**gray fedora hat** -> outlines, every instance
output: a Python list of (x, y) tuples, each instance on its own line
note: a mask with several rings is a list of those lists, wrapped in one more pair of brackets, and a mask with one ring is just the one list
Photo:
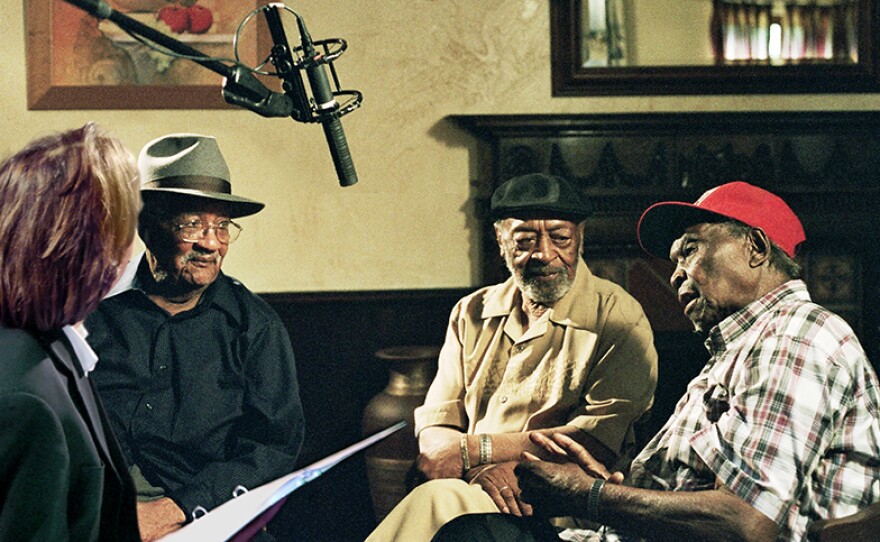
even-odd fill
[(264, 207), (263, 203), (231, 194), (230, 172), (214, 137), (195, 134), (172, 134), (155, 139), (144, 146), (138, 157), (138, 165), (141, 178), (141, 193), (145, 206), (159, 205), (172, 199), (176, 201), (190, 199), (223, 203), (232, 219), (257, 213)]

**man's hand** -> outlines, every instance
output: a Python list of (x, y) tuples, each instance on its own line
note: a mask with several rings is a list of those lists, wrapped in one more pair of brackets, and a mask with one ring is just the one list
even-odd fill
[(420, 453), (417, 459), (418, 468), (428, 479), (449, 478), (461, 478), (463, 469), (463, 462), (461, 457), (460, 438), (462, 433), (458, 430), (446, 427), (429, 427), (422, 430), (419, 436), (419, 443)]
[(137, 503), (137, 514), (141, 537), (144, 542), (152, 542), (180, 528), (187, 518), (174, 501), (167, 497), (164, 497), (153, 501)]
[(515, 474), (522, 492), (522, 499), (535, 507), (543, 515), (551, 517), (565, 515), (579, 516), (585, 511), (587, 494), (595, 478), (604, 479), (610, 483), (619, 484), (623, 481), (623, 473), (617, 472), (612, 474), (602, 463), (598, 461), (581, 445), (567, 436), (556, 433), (549, 436), (534, 432), (531, 436), (532, 442), (538, 445), (551, 457), (551, 461), (542, 461), (532, 454), (524, 453), (523, 457), (528, 460), (515, 467)]
[[(716, 489), (700, 491), (655, 491), (636, 488), (616, 488), (610, 492), (607, 485), (600, 509), (601, 523), (643, 537), (652, 538), (662, 532), (664, 539), (685, 540), (775, 540), (779, 534), (779, 526), (772, 520), (748, 504), (720, 483), (716, 483)], [(533, 506), (535, 514), (546, 517), (569, 516), (582, 517), (586, 510), (590, 489), (597, 478), (604, 478), (608, 484), (623, 484), (623, 473), (610, 473), (587, 452), (585, 448), (566, 436), (554, 432), (549, 438), (535, 434), (533, 441), (550, 453), (557, 462), (538, 459), (534, 454), (522, 454), (527, 460), (518, 464), (514, 470), (524, 500)], [(607, 505), (611, 510), (602, 510)]]
[(527, 516), (532, 515), (532, 507), (522, 500), (518, 483), (514, 473), (515, 461), (495, 464), (484, 468), (475, 468), (470, 471), (476, 474), (468, 481), (472, 484), (478, 484), (493, 500), (500, 511), (518, 516)]
[[(624, 474), (620, 472), (611, 473), (604, 464), (593, 457), (586, 448), (571, 438), (561, 433), (555, 433), (549, 436), (534, 431), (530, 436), (531, 441), (542, 448), (550, 456), (549, 461), (560, 463), (572, 462), (580, 466), (585, 473), (595, 478), (600, 478), (615, 484), (621, 484), (624, 478)], [(525, 452), (522, 457), (530, 462), (540, 459), (532, 454)]]
[(586, 497), (595, 478), (588, 475), (576, 463), (557, 463), (542, 461), (527, 461), (517, 465), (514, 471), (521, 491), (521, 499), (531, 505), (536, 513), (544, 517), (573, 516), (582, 516), (586, 508)]

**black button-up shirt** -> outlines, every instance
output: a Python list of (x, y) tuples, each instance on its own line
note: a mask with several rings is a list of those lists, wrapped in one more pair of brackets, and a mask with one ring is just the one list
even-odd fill
[(205, 292), (195, 308), (172, 316), (152, 302), (139, 287), (152, 279), (146, 261), (142, 260), (131, 289), (104, 300), (97, 311), (87, 319), (88, 339), (101, 361), (92, 375), (129, 464), (136, 464), (150, 483), (165, 490), (190, 519), (197, 505), (209, 510), (230, 499), (238, 485), (251, 489), (293, 471), (302, 441), (304, 424), (291, 343), (282, 322), (267, 304), (235, 280), (222, 274)]

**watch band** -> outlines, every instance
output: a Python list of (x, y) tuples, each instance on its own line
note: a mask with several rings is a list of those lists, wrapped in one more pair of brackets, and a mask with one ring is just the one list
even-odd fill
[(586, 506), (586, 519), (593, 521), (597, 521), (599, 514), (599, 508), (602, 491), (606, 482), (602, 479), (595, 479), (588, 492)]

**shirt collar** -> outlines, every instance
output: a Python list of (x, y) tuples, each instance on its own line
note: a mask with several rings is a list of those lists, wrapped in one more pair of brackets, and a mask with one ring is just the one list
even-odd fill
[[(581, 328), (588, 328), (588, 315), (578, 311), (575, 304), (578, 296), (584, 295), (589, 296), (594, 286), (592, 279), (593, 276), (583, 259), (579, 259), (577, 266), (575, 279), (569, 291), (548, 310), (548, 319), (554, 323)], [(506, 281), (490, 292), (485, 302), (481, 316), (484, 319), (509, 315), (520, 306), (522, 299), (521, 293), (514, 283), (513, 278), (509, 277)]]
[(92, 371), (98, 362), (98, 357), (86, 341), (88, 333), (85, 327), (80, 323), (75, 325), (68, 325), (63, 327), (63, 331), (69, 342), (85, 376)]
[(712, 353), (725, 349), (726, 345), (732, 342), (747, 332), (761, 315), (773, 310), (782, 303), (801, 302), (810, 302), (811, 300), (806, 284), (801, 279), (795, 279), (787, 282), (774, 289), (723, 320), (711, 329), (705, 345)]

